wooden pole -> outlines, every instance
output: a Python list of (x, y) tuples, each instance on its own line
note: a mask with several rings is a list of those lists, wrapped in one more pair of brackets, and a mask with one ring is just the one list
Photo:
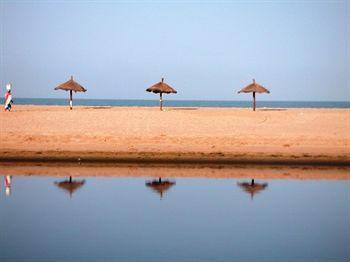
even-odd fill
[(160, 109), (162, 112), (163, 108), (162, 110), (163, 102), (162, 97), (162, 93), (160, 93)]
[(253, 111), (255, 111), (256, 107), (256, 101), (255, 92), (253, 92)]
[(73, 106), (72, 97), (72, 90), (70, 90), (70, 109), (71, 111)]

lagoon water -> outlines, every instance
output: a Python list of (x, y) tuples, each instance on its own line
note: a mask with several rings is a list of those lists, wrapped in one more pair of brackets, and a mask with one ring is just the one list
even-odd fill
[[(153, 178), (147, 177), (98, 177), (97, 176), (73, 177), (73, 181), (81, 182), (80, 187), (71, 193), (57, 184), (69, 178), (50, 176), (12, 176), (10, 189), (1, 188), (0, 207), (0, 261), (254, 261), (350, 261), (350, 180), (304, 180), (256, 179), (255, 183), (267, 185), (253, 195), (238, 184), (242, 182), (251, 183), (250, 178), (219, 178), (173, 177), (169, 180), (177, 182), (162, 193), (147, 186), (146, 182)], [(2, 178), (6, 183), (6, 175)]]

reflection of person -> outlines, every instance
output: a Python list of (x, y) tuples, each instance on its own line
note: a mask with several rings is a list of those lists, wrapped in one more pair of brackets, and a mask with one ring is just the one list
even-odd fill
[(4, 179), (5, 188), (5, 192), (6, 196), (9, 196), (11, 193), (11, 176), (5, 176)]
[(6, 85), (6, 89), (7, 91), (5, 95), (5, 107), (4, 105), (5, 111), (7, 110), (10, 111), (12, 106), (13, 101), (12, 99), (11, 88), (11, 84), (9, 83)]

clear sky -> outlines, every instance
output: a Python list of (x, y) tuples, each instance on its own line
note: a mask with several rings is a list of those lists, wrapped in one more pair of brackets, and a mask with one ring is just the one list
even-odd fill
[(135, 1), (131, 2), (99, 1), (0, 1), (0, 84), (4, 93), (6, 81), (13, 82), (14, 97), (68, 97), (66, 92), (52, 90), (56, 85), (67, 80), (72, 75), (89, 91), (84, 94), (76, 94), (76, 98), (147, 99), (155, 99), (154, 94), (146, 93), (145, 89), (165, 76), (165, 81), (178, 90), (178, 95), (168, 95), (167, 99), (226, 100), (250, 100), (252, 95), (236, 94), (238, 90), (251, 82), (253, 78), (271, 91), (271, 94), (260, 95), (258, 100), (350, 100), (350, 1), (207, 1), (203, 3), (196, 1)]

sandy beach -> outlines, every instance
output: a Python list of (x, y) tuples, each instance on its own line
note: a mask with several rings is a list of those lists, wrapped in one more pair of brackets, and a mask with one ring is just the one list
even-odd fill
[(350, 164), (350, 109), (258, 109), (255, 113), (250, 109), (224, 108), (166, 108), (162, 113), (158, 108), (134, 107), (94, 107), (76, 106), (71, 112), (67, 106), (24, 106), (16, 105), (12, 112), (0, 112), (1, 130), (0, 159), (4, 161), (15, 160), (34, 160), (43, 161), (47, 160), (98, 161), (129, 161), (198, 162), (250, 162), (307, 163)]

